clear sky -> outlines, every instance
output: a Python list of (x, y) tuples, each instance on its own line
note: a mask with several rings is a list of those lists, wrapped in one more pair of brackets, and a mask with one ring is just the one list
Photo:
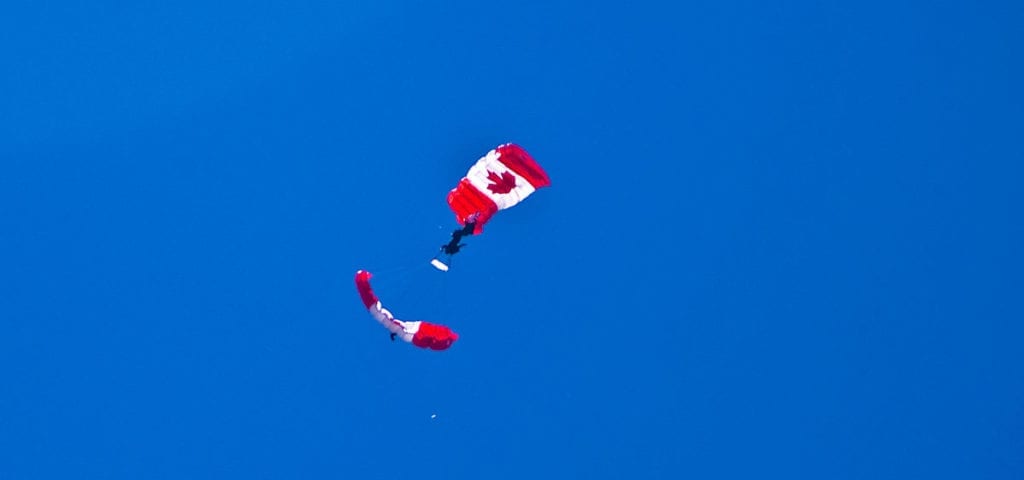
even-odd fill
[[(1024, 281), (1022, 277), (1024, 148), (1024, 11), (1019, 2), (870, 1), (530, 2), (116, 2), (102, 1), (6, 2), (0, 23), (0, 479), (436, 478), (441, 479), (605, 478), (1014, 479), (1024, 478)], [(509, 140), (522, 145), (547, 169), (553, 185), (496, 217), (442, 275), (426, 263), (456, 225), (444, 197), (478, 156)], [(359, 267), (374, 271), (376, 292), (399, 317), (448, 324), (462, 336), (450, 350), (438, 353), (391, 341), (360, 305), (351, 277)]]

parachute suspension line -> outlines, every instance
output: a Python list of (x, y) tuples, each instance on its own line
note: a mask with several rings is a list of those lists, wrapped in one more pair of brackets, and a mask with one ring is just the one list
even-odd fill
[[(374, 275), (380, 283), (381, 291), (387, 291), (387, 298), (394, 302), (394, 305), (399, 306), (411, 297), (424, 295), (429, 298), (433, 298), (438, 301), (446, 300), (447, 278), (438, 278), (438, 272), (431, 266), (419, 261), (409, 265), (382, 270)], [(442, 258), (450, 265), (451, 259), (440, 252), (435, 258)]]
[(412, 289), (413, 281), (407, 276), (403, 278), (403, 282), (395, 289), (393, 297), (400, 302), (404, 301), (407, 297), (408, 292)]
[(401, 302), (406, 297), (415, 284), (419, 283), (419, 277), (423, 266), (417, 262), (414, 264), (406, 264), (378, 270), (374, 270), (374, 275), (385, 291), (388, 291), (387, 297)]
[(375, 269), (373, 271), (375, 276), (388, 276), (393, 275), (404, 274), (411, 270), (414, 266), (406, 264), (395, 266), (389, 268)]

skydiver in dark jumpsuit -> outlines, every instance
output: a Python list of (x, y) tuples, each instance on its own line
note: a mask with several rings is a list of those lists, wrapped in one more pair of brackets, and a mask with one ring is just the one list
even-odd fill
[(463, 228), (459, 229), (453, 231), (451, 240), (446, 244), (441, 246), (441, 250), (446, 254), (451, 255), (458, 253), (465, 244), (459, 243), (463, 236), (472, 236), (476, 225), (475, 219), (466, 223)]

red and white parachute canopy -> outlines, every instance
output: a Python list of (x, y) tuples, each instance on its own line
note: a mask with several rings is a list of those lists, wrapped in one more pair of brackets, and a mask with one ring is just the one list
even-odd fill
[(420, 321), (402, 321), (395, 318), (391, 312), (384, 308), (369, 284), (369, 280), (372, 276), (370, 272), (360, 270), (355, 273), (355, 283), (363, 303), (371, 315), (376, 320), (396, 336), (419, 347), (437, 350), (444, 350), (448, 348), (458, 339), (458, 335), (447, 327)]
[(497, 211), (512, 207), (539, 189), (550, 185), (550, 181), (545, 171), (531, 157), (525, 150), (517, 145), (509, 143), (500, 146), (489, 152), (472, 166), (465, 177), (461, 179), (457, 186), (448, 193), (447, 200), (459, 223), (464, 225), (468, 217), (479, 213), (473, 234), (481, 234), (483, 226)]

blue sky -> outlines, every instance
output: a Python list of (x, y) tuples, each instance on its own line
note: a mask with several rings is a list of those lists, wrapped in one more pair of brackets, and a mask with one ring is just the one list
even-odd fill
[[(0, 19), (0, 477), (5, 478), (764, 478), (1021, 478), (1024, 474), (1022, 246), (1022, 8), (1011, 2), (654, 2), (620, 5), (585, 2), (378, 2), (368, 7), (329, 2), (179, 2), (173, 5), (102, 2), (9, 3)], [(480, 155), (508, 140), (521, 144), (546, 168), (554, 184), (492, 220), (445, 276), (425, 264), (455, 225), (444, 196)], [(358, 302), (351, 276), (359, 267), (374, 271), (378, 294), (399, 317), (448, 324), (462, 337), (442, 354), (390, 342)]]

